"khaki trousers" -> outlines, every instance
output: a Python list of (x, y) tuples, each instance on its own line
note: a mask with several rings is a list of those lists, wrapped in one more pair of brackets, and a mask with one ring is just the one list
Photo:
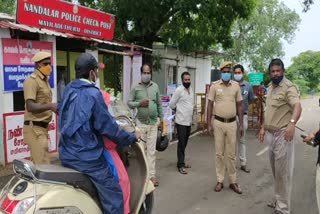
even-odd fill
[(23, 130), (24, 142), (29, 146), (31, 153), (31, 159), (34, 164), (50, 164), (50, 155), (48, 151), (48, 129), (42, 127), (30, 125), (24, 125)]
[(146, 141), (146, 151), (149, 169), (149, 178), (152, 178), (156, 176), (155, 161), (156, 163), (156, 145), (158, 126), (156, 125), (149, 125), (139, 124), (137, 121), (138, 128), (140, 129), (142, 137), (142, 139)]
[(318, 209), (318, 213), (320, 214), (320, 165), (318, 164), (317, 164), (316, 179), (316, 193), (317, 201)]
[(227, 167), (229, 178), (229, 183), (236, 183), (236, 145), (237, 129), (237, 125), (236, 121), (229, 123), (224, 123), (214, 119), (214, 127), (215, 147), (216, 157), (215, 159), (217, 182), (223, 183), (224, 179), (225, 171), (225, 154), (227, 157)]
[(275, 183), (275, 191), (276, 209), (284, 214), (290, 214), (290, 205), (292, 185), (292, 181), (294, 165), (294, 141), (288, 142), (284, 139), (285, 130), (281, 130), (272, 133), (266, 132), (265, 140), (269, 146), (269, 157), (274, 179)]

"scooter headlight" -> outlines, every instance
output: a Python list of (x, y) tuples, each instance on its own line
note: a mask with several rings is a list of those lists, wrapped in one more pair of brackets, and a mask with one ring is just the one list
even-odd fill
[(27, 198), (22, 200), (18, 202), (12, 211), (12, 214), (24, 214), (29, 210), (32, 205), (33, 207), (34, 201), (34, 197), (29, 197), (31, 198)]

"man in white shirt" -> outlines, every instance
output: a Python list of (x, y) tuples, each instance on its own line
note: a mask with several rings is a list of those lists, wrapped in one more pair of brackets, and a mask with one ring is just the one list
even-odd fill
[(190, 87), (191, 83), (191, 77), (189, 72), (183, 72), (181, 76), (182, 81), (182, 85), (178, 87), (173, 95), (169, 104), (170, 108), (175, 110), (175, 125), (177, 129), (178, 138), (178, 142), (177, 153), (178, 159), (177, 163), (178, 171), (182, 174), (187, 174), (186, 168), (190, 168), (190, 165), (185, 164), (185, 151), (188, 141), (191, 129), (194, 101), (194, 94), (192, 88)]

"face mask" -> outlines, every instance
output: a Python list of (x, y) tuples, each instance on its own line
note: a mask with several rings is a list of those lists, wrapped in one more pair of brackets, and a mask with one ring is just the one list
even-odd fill
[(151, 79), (151, 74), (142, 74), (141, 79), (142, 77), (142, 82), (145, 83), (149, 83)]
[(234, 80), (238, 82), (240, 82), (242, 80), (243, 76), (243, 74), (234, 74)]
[(42, 74), (46, 76), (50, 76), (50, 75), (52, 71), (51, 66), (50, 65), (46, 65), (46, 66), (41, 67), (38, 69)]
[(226, 82), (229, 81), (230, 81), (231, 77), (231, 73), (221, 73), (221, 79)]
[(284, 76), (279, 76), (281, 77), (275, 78), (270, 79), (272, 80), (273, 84), (278, 85), (280, 85), (278, 84), (282, 81), (283, 77)]
[(184, 83), (183, 81), (183, 86), (187, 89), (190, 87), (191, 83)]

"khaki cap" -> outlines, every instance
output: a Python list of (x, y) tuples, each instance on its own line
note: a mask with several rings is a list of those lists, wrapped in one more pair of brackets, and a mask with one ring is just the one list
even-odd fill
[(33, 61), (31, 62), (38, 62), (43, 60), (47, 58), (50, 58), (51, 57), (51, 53), (45, 52), (39, 52), (35, 54), (31, 60)]
[(227, 67), (231, 68), (232, 64), (232, 62), (230, 61), (225, 61), (227, 62), (223, 62), (220, 66), (220, 70), (222, 70), (222, 69)]

